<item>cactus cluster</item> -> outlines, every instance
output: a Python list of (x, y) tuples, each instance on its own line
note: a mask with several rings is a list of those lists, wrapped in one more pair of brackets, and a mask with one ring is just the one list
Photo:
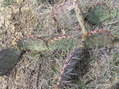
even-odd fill
[[(57, 86), (59, 89), (63, 89), (63, 86), (67, 85), (71, 83), (72, 83), (73, 79), (72, 76), (76, 76), (76, 73), (74, 72), (76, 65), (80, 60), (84, 59), (85, 55), (84, 57), (85, 52), (89, 50), (90, 49), (100, 48), (103, 47), (107, 47), (111, 46), (112, 42), (116, 39), (115, 38), (109, 31), (104, 29), (99, 29), (101, 30), (96, 30), (88, 32), (85, 36), (82, 41), (83, 41), (83, 45), (81, 44), (81, 40), (79, 40), (79, 39), (72, 36), (61, 36), (50, 39), (44, 41), (41, 39), (37, 40), (35, 38), (29, 38), (25, 41), (25, 40), (23, 41), (19, 40), (18, 43), (18, 47), (23, 50), (29, 50), (33, 51), (34, 50), (47, 51), (62, 50), (62, 52), (65, 51), (64, 53), (68, 53), (71, 52), (67, 57), (63, 66), (61, 69), (60, 76), (59, 74)], [(33, 44), (32, 43), (33, 40), (33, 43), (34, 43), (36, 44)], [(35, 43), (35, 42), (36, 41), (36, 42), (39, 41), (37, 42), (39, 43)], [(30, 39), (31, 41), (28, 40)], [(34, 41), (34, 40), (34, 39), (36, 40)], [(22, 46), (21, 44), (22, 42)], [(47, 43), (47, 47), (46, 45)]]

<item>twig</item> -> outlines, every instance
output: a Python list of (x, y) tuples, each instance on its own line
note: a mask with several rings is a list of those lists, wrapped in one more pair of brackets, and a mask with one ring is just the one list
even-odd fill
[(74, 0), (73, 2), (76, 15), (77, 18), (82, 30), (83, 35), (86, 35), (88, 33), (87, 28), (84, 21), (80, 8), (78, 8), (77, 0)]

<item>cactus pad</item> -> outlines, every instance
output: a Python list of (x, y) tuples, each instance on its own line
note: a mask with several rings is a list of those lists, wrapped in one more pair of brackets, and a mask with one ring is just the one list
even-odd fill
[(84, 58), (85, 48), (81, 47), (80, 48), (76, 48), (70, 53), (65, 61), (65, 63), (63, 67), (62, 68), (62, 72), (61, 70), (60, 75), (58, 79), (58, 85), (57, 83), (58, 89), (63, 89), (63, 86), (67, 83), (71, 83), (72, 82), (71, 75), (72, 77), (75, 73), (74, 70), (76, 66), (76, 65), (78, 62), (78, 61), (83, 59)]
[(85, 42), (84, 41), (84, 46), (87, 48), (95, 49), (96, 48), (105, 47), (109, 47), (111, 43), (114, 38), (110, 35), (106, 33), (100, 33), (98, 34), (93, 34), (87, 38)]
[(70, 51), (74, 49), (75, 47), (79, 46), (80, 42), (80, 40), (73, 38), (63, 38), (58, 40), (57, 40), (49, 43), (49, 47), (51, 51), (52, 50), (58, 49), (59, 50), (60, 49), (64, 51)]
[(62, 25), (65, 27), (69, 27), (73, 26), (73, 24), (77, 22), (77, 20), (75, 12), (73, 6), (73, 4), (70, 0), (69, 2), (65, 2), (56, 6), (53, 11), (54, 16), (57, 21)]
[(110, 11), (108, 6), (104, 5), (98, 5), (90, 9), (88, 14), (86, 18), (87, 18), (88, 22), (94, 25), (95, 25), (109, 18), (110, 16)]
[(2, 5), (4, 6), (8, 6), (13, 4), (18, 0), (3, 0)]
[(1, 50), (0, 53), (0, 75), (3, 75), (7, 73), (7, 71), (8, 73), (10, 69), (12, 69), (19, 60), (19, 58), (21, 54), (21, 52), (15, 49), (11, 48), (6, 48), (8, 49)]
[(47, 47), (45, 41), (41, 40), (42, 39), (29, 38), (24, 38), (26, 39), (22, 39), (18, 41), (18, 48), (19, 46), (20, 50), (24, 50), (37, 51), (43, 51), (47, 49)]

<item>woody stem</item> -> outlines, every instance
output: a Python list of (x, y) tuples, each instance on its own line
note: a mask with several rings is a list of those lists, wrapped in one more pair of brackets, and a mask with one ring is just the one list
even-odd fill
[(81, 12), (80, 8), (78, 7), (77, 0), (74, 0), (73, 2), (76, 15), (77, 18), (82, 30), (83, 35), (86, 35), (88, 33), (87, 28), (85, 24), (84, 19)]

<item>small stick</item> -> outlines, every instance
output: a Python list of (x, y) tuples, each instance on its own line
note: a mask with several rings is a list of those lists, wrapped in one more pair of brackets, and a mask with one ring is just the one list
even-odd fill
[(76, 15), (77, 18), (82, 30), (83, 35), (86, 35), (88, 33), (87, 28), (84, 21), (80, 8), (78, 8), (77, 0), (74, 0), (73, 2)]

